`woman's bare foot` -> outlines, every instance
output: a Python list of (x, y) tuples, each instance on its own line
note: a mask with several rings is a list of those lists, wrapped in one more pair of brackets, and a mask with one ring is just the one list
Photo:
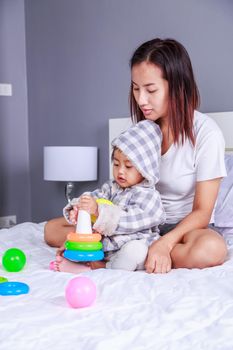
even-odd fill
[(56, 255), (56, 260), (51, 262), (50, 265), (50, 269), (54, 270), (56, 272), (67, 272), (75, 274), (77, 274), (88, 271), (92, 268), (88, 265), (89, 264), (75, 262), (68, 260), (67, 259), (63, 257), (58, 255), (57, 257)]

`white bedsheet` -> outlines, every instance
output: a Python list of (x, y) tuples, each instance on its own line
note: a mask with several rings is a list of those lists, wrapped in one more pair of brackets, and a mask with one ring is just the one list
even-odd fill
[(0, 250), (1, 256), (9, 247), (17, 247), (23, 250), (27, 256), (27, 265), (22, 272), (14, 273), (8, 273), (0, 266), (0, 276), (5, 276), (11, 281), (21, 281), (27, 283), (30, 287), (29, 294), (17, 296), (0, 296), (0, 350), (53, 350), (106, 350), (145, 349), (162, 350), (169, 349), (222, 350), (233, 349), (233, 248), (233, 235), (228, 237), (229, 259), (222, 266), (200, 270), (177, 269), (163, 275), (150, 275), (143, 272), (128, 272), (116, 270), (97, 270), (86, 273), (96, 284), (98, 293), (95, 304), (89, 308), (81, 309), (72, 309), (67, 305), (64, 295), (64, 291), (68, 281), (76, 276), (66, 273), (56, 273), (49, 270), (48, 266), (55, 254), (55, 249), (48, 247), (43, 240), (43, 224), (24, 223), (7, 230), (0, 230)]

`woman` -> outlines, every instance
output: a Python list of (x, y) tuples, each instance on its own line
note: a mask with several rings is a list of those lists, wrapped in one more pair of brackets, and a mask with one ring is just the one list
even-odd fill
[[(227, 250), (223, 237), (215, 230), (213, 212), (220, 184), (221, 178), (226, 175), (224, 160), (224, 140), (218, 127), (209, 117), (196, 111), (199, 105), (199, 96), (193, 73), (192, 66), (187, 51), (179, 42), (171, 39), (154, 39), (143, 44), (136, 50), (131, 59), (131, 83), (130, 100), (131, 114), (135, 122), (145, 119), (151, 120), (159, 124), (163, 135), (162, 148), (162, 157), (160, 169), (160, 180), (157, 187), (160, 193), (167, 217), (166, 224), (160, 227), (162, 237), (150, 246), (145, 266), (147, 273), (167, 273), (173, 268), (204, 268), (221, 264), (226, 260)], [(45, 228), (45, 239), (48, 244), (55, 246), (62, 245), (70, 228), (62, 218), (49, 221)]]

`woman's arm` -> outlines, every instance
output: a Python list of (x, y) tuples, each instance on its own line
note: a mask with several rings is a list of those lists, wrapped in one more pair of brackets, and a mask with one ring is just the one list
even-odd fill
[(150, 273), (154, 272), (157, 273), (165, 273), (171, 270), (172, 265), (171, 254), (172, 249), (178, 244), (182, 243), (184, 235), (189, 232), (198, 229), (205, 228), (208, 226), (211, 216), (217, 197), (220, 184), (221, 178), (217, 178), (212, 180), (197, 182), (196, 184), (194, 200), (192, 212), (188, 215), (171, 231), (152, 244), (149, 249), (147, 260), (145, 266), (147, 272)]

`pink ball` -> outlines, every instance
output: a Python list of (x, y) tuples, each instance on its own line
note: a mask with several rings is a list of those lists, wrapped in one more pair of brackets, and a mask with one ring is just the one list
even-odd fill
[(74, 308), (80, 308), (89, 306), (95, 301), (96, 297), (96, 286), (93, 281), (89, 278), (84, 276), (80, 276), (70, 280), (67, 286), (65, 291), (66, 299), (69, 305)]

